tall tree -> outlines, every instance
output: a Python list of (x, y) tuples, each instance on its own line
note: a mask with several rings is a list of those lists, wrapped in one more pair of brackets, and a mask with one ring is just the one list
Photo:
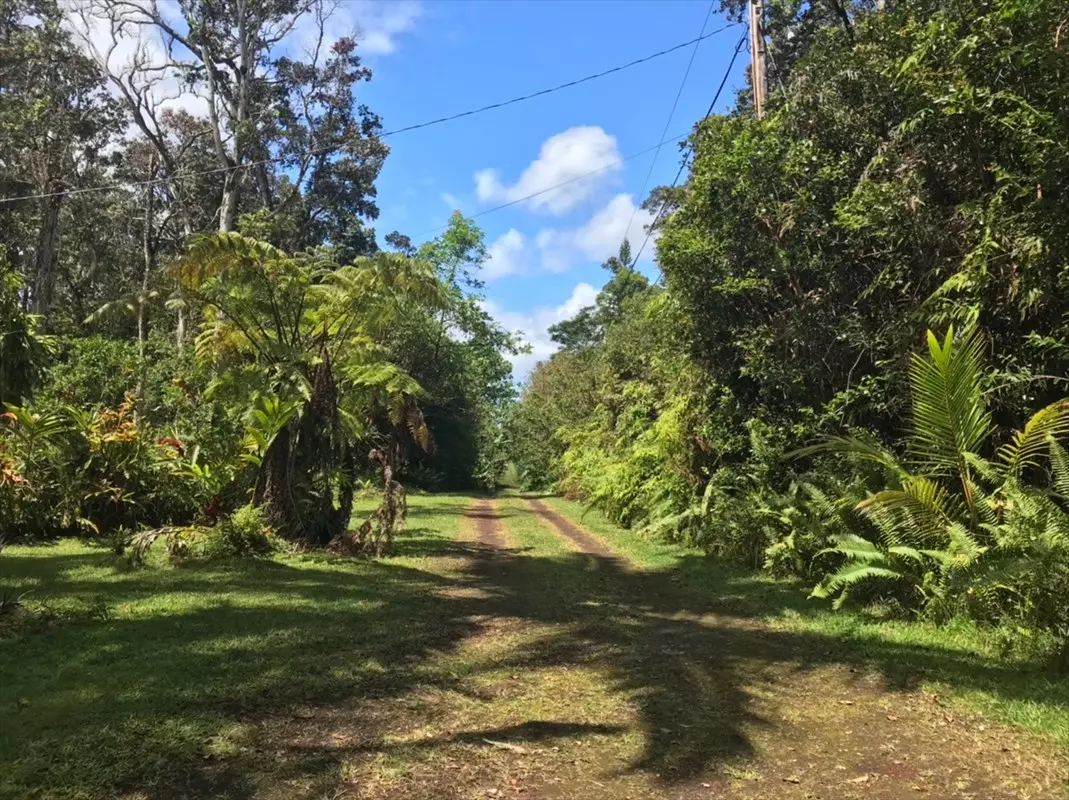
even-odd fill
[(0, 0), (0, 131), (0, 187), (6, 200), (25, 199), (0, 205), (4, 241), (10, 257), (29, 280), (24, 300), (35, 313), (45, 318), (50, 314), (57, 277), (57, 251), (64, 205), (71, 191), (81, 185), (87, 176), (96, 178), (103, 148), (118, 127), (117, 110), (105, 92), (101, 77), (93, 62), (80, 52), (63, 26), (64, 15), (55, 0)]
[[(203, 99), (204, 128), (212, 143), (219, 188), (216, 226), (220, 232), (234, 231), (239, 214), (256, 208), (297, 217), (278, 229), (302, 232), (303, 241), (279, 242), (295, 248), (320, 243), (324, 237), (346, 250), (342, 259), (374, 249), (374, 237), (364, 227), (364, 221), (376, 217), (373, 183), (388, 149), (375, 138), (381, 127), (378, 117), (356, 100), (356, 88), (372, 74), (362, 66), (353, 37), (332, 38), (328, 31), (334, 6), (325, 0), (224, 0), (220, 2), (184, 0), (174, 9), (155, 0), (94, 0), (80, 12), (84, 39), (91, 44), (93, 31), (104, 25), (110, 32), (110, 44), (95, 48), (96, 57), (131, 110), (136, 124), (157, 149), (166, 175), (179, 173), (178, 156), (189, 140), (169, 141), (160, 130), (160, 109), (174, 100), (165, 93), (176, 86)], [(137, 41), (134, 55), (122, 61), (122, 43)], [(305, 48), (305, 58), (294, 58), (298, 43)]]

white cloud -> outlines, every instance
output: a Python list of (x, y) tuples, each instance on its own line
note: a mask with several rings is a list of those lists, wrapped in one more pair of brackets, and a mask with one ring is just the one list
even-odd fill
[(375, 55), (385, 55), (397, 51), (399, 36), (412, 30), (424, 10), (419, 0), (347, 0), (338, 3), (329, 26), (331, 30), (356, 30), (360, 54)]
[[(542, 192), (526, 201), (527, 206), (533, 210), (557, 214), (565, 213), (589, 198), (608, 181), (614, 180), (620, 168), (620, 153), (615, 139), (598, 126), (578, 126), (550, 137), (542, 144), (538, 158), (530, 164), (513, 184), (503, 183), (498, 171), (490, 169), (481, 170), (474, 175), (476, 193), (480, 201), (517, 201), (537, 192)], [(596, 170), (600, 171), (586, 178), (581, 177)]]
[(488, 248), (488, 257), (483, 266), (482, 277), (485, 281), (490, 282), (507, 275), (518, 274), (526, 271), (528, 260), (528, 248), (526, 238), (516, 228), (512, 228), (492, 242)]
[(567, 300), (560, 305), (539, 307), (523, 312), (505, 310), (492, 301), (484, 301), (484, 307), (506, 330), (519, 333), (531, 349), (530, 353), (510, 357), (515, 378), (522, 379), (531, 371), (538, 362), (546, 359), (559, 348), (550, 338), (548, 330), (551, 325), (572, 317), (581, 309), (594, 303), (598, 290), (588, 283), (582, 282), (575, 286)]
[[(615, 196), (584, 225), (571, 230), (544, 229), (538, 233), (535, 240), (540, 254), (542, 267), (551, 272), (564, 272), (579, 262), (601, 262), (618, 253), (621, 244), (625, 237), (630, 241), (634, 253), (645, 237), (644, 227), (652, 223), (654, 216), (651, 212), (635, 207), (632, 196), (626, 193)], [(647, 248), (643, 257), (648, 258), (652, 256), (652, 249)]]
[(441, 192), (440, 197), (445, 205), (452, 210), (458, 210), (461, 204), (458, 198), (449, 192)]

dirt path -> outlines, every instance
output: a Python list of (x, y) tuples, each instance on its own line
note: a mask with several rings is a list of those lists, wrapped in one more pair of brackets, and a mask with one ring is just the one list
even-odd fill
[[(696, 613), (692, 597), (663, 585), (646, 592), (646, 580), (627, 578), (631, 568), (603, 542), (538, 499), (526, 501), (533, 514), (580, 553), (597, 559), (609, 571), (608, 592), (622, 618), (598, 621), (632, 624), (639, 608), (661, 623), (644, 633), (642, 643), (617, 631), (607, 633), (633, 651), (619, 656), (633, 674), (656, 668), (682, 673), (660, 691), (680, 693), (675, 697), (635, 698), (642, 724), (657, 723), (638, 762), (655, 773), (643, 786), (622, 778), (618, 742), (579, 740), (583, 756), (540, 767), (562, 782), (561, 796), (705, 797), (744, 798), (977, 798), (1051, 798), (1066, 794), (1066, 768), (1047, 748), (1011, 730), (952, 712), (939, 697), (915, 691), (889, 691), (877, 674), (838, 664), (805, 666), (812, 654), (783, 651), (793, 644), (777, 645), (774, 632), (750, 621), (714, 612)], [(586, 637), (590, 652), (575, 655), (598, 659), (600, 635)], [(734, 671), (732, 693), (719, 683), (719, 670)], [(559, 796), (543, 784), (534, 796)]]
[(292, 780), (277, 797), (534, 800), (734, 798), (740, 800), (892, 800), (919, 798), (967, 800), (1054, 800), (1066, 797), (1067, 767), (1062, 753), (1049, 744), (951, 709), (940, 698), (894, 682), (888, 673), (835, 650), (833, 640), (769, 628), (745, 608), (740, 589), (631, 567), (602, 541), (542, 502), (479, 500), (463, 508), (464, 532), (447, 552), (427, 558), (440, 586), (427, 627), (437, 631), (436, 656), (402, 668), (384, 695), (318, 711), (287, 746), (315, 766), (326, 760), (337, 779), (302, 792)]
[(473, 522), (474, 531), (477, 543), (485, 547), (500, 550), (506, 548), (506, 541), (501, 528), (500, 516), (491, 500), (484, 499), (475, 502), (466, 512), (466, 517)]

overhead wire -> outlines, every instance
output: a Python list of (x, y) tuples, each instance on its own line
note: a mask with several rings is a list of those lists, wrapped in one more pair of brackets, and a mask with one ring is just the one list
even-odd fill
[[(738, 56), (747, 38), (748, 32), (744, 31), (737, 44), (731, 59), (722, 79), (705, 115), (697, 122), (696, 126), (708, 119), (711, 115), (726, 85)], [(648, 227), (645, 237), (638, 251), (631, 262), (631, 270), (635, 267), (650, 239), (668, 204), (668, 198), (666, 197), (654, 219)], [(678, 170), (670, 188), (674, 189), (677, 185), (682, 174), (694, 152), (693, 142), (688, 147), (688, 152), (684, 155)]]
[[(669, 54), (692, 45), (696, 47), (703, 41), (739, 23), (730, 23), (707, 34), (703, 32), (696, 38), (615, 67), (552, 87), (477, 108), (380, 133), (377, 138), (382, 139), (468, 117), (553, 93), (619, 72)], [(295, 158), (293, 154), (250, 161), (235, 165), (139, 181), (130, 181), (45, 193), (0, 198), (0, 205), (18, 202), (47, 199), (52, 197), (81, 195), (91, 193), (150, 186), (171, 181), (176, 177), (187, 178), (200, 177), (284, 161)], [(336, 149), (336, 144), (326, 148), (313, 149), (303, 154), (305, 158), (323, 155)]]
[[(546, 89), (493, 104), (397, 129), (384, 134), (383, 137), (406, 132), (470, 116), (549, 94), (619, 72), (674, 52), (694, 44), (695, 51), (701, 42), (739, 23), (730, 23), (706, 34), (704, 24), (699, 37), (650, 55), (607, 70)], [(693, 53), (690, 61), (693, 63)]]
[[(672, 122), (682, 94), (687, 82), (696, 57), (699, 45), (714, 9), (716, 0), (711, 0), (699, 36), (695, 43), (661, 135), (662, 141), (667, 134)], [(636, 196), (637, 201), (634, 205), (631, 216), (625, 231), (625, 237), (633, 225), (658, 159), (661, 147), (659, 145), (654, 154), (640, 190)]]

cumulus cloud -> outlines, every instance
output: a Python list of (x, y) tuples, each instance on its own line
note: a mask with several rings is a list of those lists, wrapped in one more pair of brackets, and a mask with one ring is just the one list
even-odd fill
[[(631, 194), (618, 194), (592, 216), (587, 223), (575, 229), (542, 229), (535, 238), (543, 268), (552, 272), (564, 272), (576, 264), (591, 261), (601, 262), (616, 254), (625, 237), (631, 242), (633, 250), (637, 250), (645, 235), (645, 227), (652, 223), (655, 214), (642, 209), (637, 210)], [(648, 247), (643, 256), (649, 258), (653, 251)]]
[(510, 357), (515, 379), (523, 379), (538, 362), (546, 359), (559, 348), (550, 338), (548, 330), (551, 325), (572, 317), (581, 309), (594, 303), (598, 290), (588, 283), (582, 282), (576, 285), (566, 301), (560, 305), (538, 307), (528, 311), (517, 312), (504, 309), (492, 301), (484, 301), (484, 308), (507, 330), (519, 333), (524, 341), (530, 345), (531, 353)]
[[(543, 143), (538, 156), (522, 173), (514, 183), (504, 183), (498, 170), (484, 169), (474, 175), (477, 198), (484, 202), (495, 201), (514, 202), (540, 191), (524, 203), (531, 209), (554, 214), (564, 214), (592, 196), (607, 182), (615, 179), (621, 165), (621, 158), (616, 139), (597, 126), (578, 126), (552, 136)], [(581, 177), (596, 170), (601, 170), (588, 177)]]
[[(150, 12), (157, 11), (169, 25), (181, 33), (187, 29), (177, 0), (135, 0), (123, 6), (110, 7), (90, 0), (60, 0), (65, 12), (65, 25), (86, 52), (107, 71), (141, 95), (150, 108), (183, 110), (196, 115), (208, 113), (208, 101), (203, 93), (192, 91), (180, 71), (172, 65), (161, 33), (150, 21)], [(362, 54), (380, 55), (395, 52), (399, 35), (412, 29), (423, 11), (419, 0), (350, 0), (334, 3), (324, 3), (324, 44), (327, 48), (340, 37), (355, 34)], [(311, 10), (302, 16), (278, 49), (279, 54), (306, 58), (318, 40), (320, 21)], [(175, 45), (179, 59), (189, 56), (180, 45)]]
[(526, 271), (528, 263), (528, 247), (526, 237), (515, 228), (511, 228), (492, 242), (487, 251), (488, 257), (482, 268), (482, 277), (485, 281), (490, 282), (508, 275), (519, 274)]

